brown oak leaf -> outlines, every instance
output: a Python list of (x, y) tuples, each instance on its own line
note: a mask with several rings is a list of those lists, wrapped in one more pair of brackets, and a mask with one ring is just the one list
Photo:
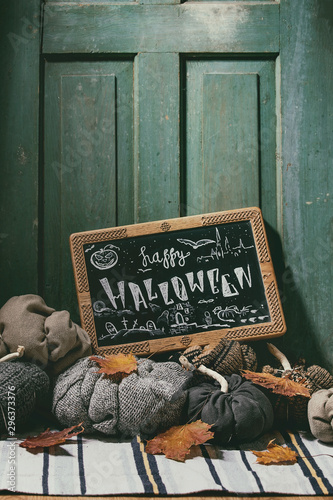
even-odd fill
[(247, 370), (243, 370), (242, 373), (245, 378), (252, 381), (253, 383), (261, 386), (266, 388), (270, 390), (274, 393), (283, 395), (289, 397), (298, 396), (302, 396), (306, 398), (310, 398), (310, 393), (308, 388), (304, 385), (296, 382), (292, 380), (287, 376), (283, 377), (277, 377), (271, 374), (267, 373), (262, 373), (254, 372)]
[(79, 424), (68, 428), (61, 431), (50, 431), (49, 427), (46, 431), (45, 431), (34, 437), (28, 436), (19, 446), (26, 448), (43, 448), (65, 443), (66, 440), (83, 432), (85, 427), (82, 427), (82, 423)]
[(103, 359), (95, 356), (90, 356), (90, 359), (94, 361), (98, 364), (100, 368), (97, 373), (102, 373), (110, 377), (114, 381), (118, 382), (132, 373), (137, 371), (137, 361), (134, 355), (120, 353), (116, 355), (106, 355)]
[(297, 462), (297, 453), (289, 448), (288, 446), (283, 447), (274, 443), (274, 439), (269, 442), (267, 446), (267, 450), (262, 452), (258, 451), (252, 451), (253, 454), (257, 456), (256, 463), (267, 465), (291, 465)]
[(208, 440), (214, 437), (214, 433), (209, 430), (212, 426), (199, 420), (188, 424), (172, 427), (165, 432), (158, 435), (150, 441), (148, 439), (145, 451), (150, 454), (163, 454), (168, 458), (179, 461), (184, 462), (190, 451), (191, 446), (205, 443)]

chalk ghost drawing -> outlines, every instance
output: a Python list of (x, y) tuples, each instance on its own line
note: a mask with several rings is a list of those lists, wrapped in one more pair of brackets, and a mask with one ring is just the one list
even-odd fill
[(120, 250), (114, 245), (110, 244), (92, 254), (90, 260), (93, 266), (101, 270), (108, 269), (114, 266), (118, 261), (118, 255), (114, 249)]

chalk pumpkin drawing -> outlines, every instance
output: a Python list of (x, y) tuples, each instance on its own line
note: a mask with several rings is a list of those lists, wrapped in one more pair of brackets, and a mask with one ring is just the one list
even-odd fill
[[(120, 249), (111, 244), (110, 244), (94, 252), (91, 256), (90, 260), (94, 267), (101, 270), (108, 269), (116, 265), (118, 261), (118, 255), (113, 248)], [(89, 252), (89, 248), (84, 251)]]

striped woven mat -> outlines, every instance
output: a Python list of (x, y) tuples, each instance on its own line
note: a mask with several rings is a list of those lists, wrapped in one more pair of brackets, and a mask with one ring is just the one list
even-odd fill
[[(81, 435), (74, 437), (64, 445), (53, 447), (38, 453), (29, 451), (18, 446), (20, 439), (0, 441), (0, 489), (32, 494), (71, 495), (168, 494), (172, 495), (208, 491), (241, 494), (258, 494), (271, 493), (301, 495), (333, 495), (333, 445), (324, 445), (307, 433), (276, 432), (266, 435), (260, 440), (237, 449), (216, 446), (208, 444), (194, 447), (189, 458), (183, 464), (163, 457), (145, 454), (144, 443), (138, 438), (121, 442), (108, 438), (89, 438)], [(279, 444), (286, 444), (296, 451), (300, 457), (295, 465), (273, 465), (267, 466), (256, 464), (256, 457), (250, 450), (264, 450), (272, 437)]]

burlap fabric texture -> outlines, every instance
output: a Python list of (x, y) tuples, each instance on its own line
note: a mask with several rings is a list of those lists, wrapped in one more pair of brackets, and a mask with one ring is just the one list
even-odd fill
[[(7, 426), (9, 432), (13, 430), (16, 432), (22, 429), (40, 400), (44, 399), (49, 387), (49, 378), (45, 372), (32, 363), (19, 361), (5, 361), (0, 363), (0, 432), (3, 433), (7, 431)], [(14, 424), (14, 428), (10, 425), (10, 421)]]
[(322, 389), (314, 393), (308, 404), (308, 414), (310, 430), (316, 438), (326, 443), (333, 443), (333, 387), (326, 389)]
[(102, 374), (97, 373), (98, 365), (87, 357), (78, 361), (56, 379), (53, 395), (53, 413), (63, 426), (71, 426), (82, 422), (86, 433), (93, 433), (98, 431), (108, 435), (117, 435), (123, 437), (132, 437), (136, 435), (149, 436), (180, 423), (183, 409), (186, 399), (186, 388), (191, 375), (174, 362), (155, 362), (149, 359), (139, 359), (137, 373), (132, 373), (119, 383), (114, 382)]
[(71, 321), (69, 312), (65, 310), (59, 311), (47, 306), (39, 295), (29, 295), (15, 296), (8, 300), (0, 310), (0, 358), (11, 352), (15, 352), (19, 344), (25, 347), (24, 360), (32, 361), (50, 373), (57, 375), (71, 365), (78, 359), (91, 354), (91, 347), (89, 335), (79, 326)]

